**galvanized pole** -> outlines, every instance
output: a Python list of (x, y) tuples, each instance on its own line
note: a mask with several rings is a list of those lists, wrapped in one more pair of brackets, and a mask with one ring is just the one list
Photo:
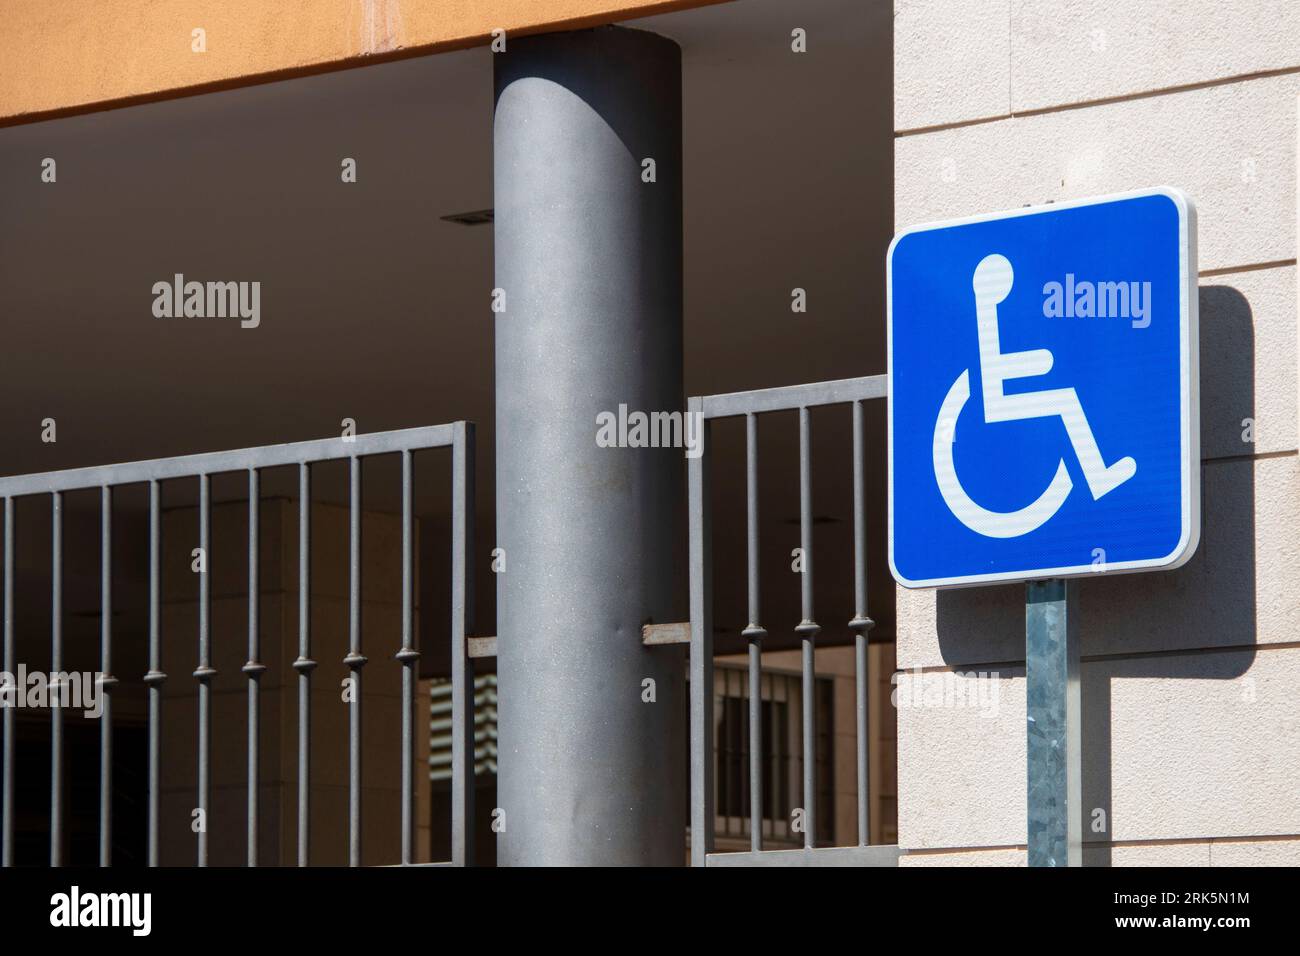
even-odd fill
[(1030, 866), (1080, 866), (1082, 850), (1082, 811), (1080, 733), (1080, 657), (1078, 636), (1077, 585), (1074, 581), (1050, 580), (1027, 583), (1026, 599), (1027, 766), (1027, 820), (1028, 862)]
[(683, 864), (685, 857), (684, 661), (681, 648), (641, 646), (642, 624), (684, 619), (685, 609), (674, 602), (675, 549), (684, 539), (681, 504), (686, 466), (682, 448), (639, 447), (619, 429), (614, 448), (596, 442), (600, 415), (683, 411), (682, 358), (681, 99), (680, 51), (672, 41), (647, 32), (607, 27), (592, 30), (514, 38), (495, 57), (495, 319), (497, 548), (505, 550), (497, 583), (500, 764), (498, 858), (501, 864)]

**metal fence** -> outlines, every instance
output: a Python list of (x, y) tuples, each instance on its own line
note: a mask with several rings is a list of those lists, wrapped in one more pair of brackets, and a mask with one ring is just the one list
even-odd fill
[[(160, 730), (165, 683), (160, 636), (160, 493), (162, 481), (195, 480), (199, 498), (199, 546), (208, 561), (211, 505), (210, 480), (215, 473), (248, 473), (248, 659), (242, 670), (247, 679), (247, 864), (258, 864), (259, 683), (267, 668), (260, 660), (258, 608), (259, 479), (262, 469), (297, 466), (299, 497), (298, 658), (292, 662), (298, 684), (297, 793), (297, 864), (309, 864), (311, 705), (312, 660), (310, 602), (311, 464), (334, 460), (349, 461), (349, 652), (343, 660), (354, 682), (349, 708), (348, 858), (353, 867), (361, 864), (362, 669), (368, 662), (362, 651), (361, 602), (361, 487), (363, 458), (398, 453), (401, 459), (402, 567), (401, 645), (393, 656), (402, 668), (401, 863), (413, 863), (414, 702), (419, 654), (413, 629), (413, 452), (446, 446), (452, 449), (451, 684), (452, 866), (472, 862), (474, 776), (472, 663), (466, 651), (473, 605), (474, 425), (466, 421), (436, 426), (4, 478), (0, 478), (0, 496), (4, 504), (3, 577), (3, 670), (14, 674), (14, 499), (26, 496), (48, 496), (51, 506), (52, 554), (51, 680), (63, 673), (63, 493), (98, 487), (101, 499), (101, 635), (99, 684), (104, 702), (100, 728), (99, 864), (112, 863), (112, 691), (119, 681), (113, 674), (112, 591), (112, 502), (115, 487), (146, 483), (149, 494), (149, 670), (142, 678), (148, 692), (147, 857), (150, 866), (159, 864)], [(216, 675), (210, 657), (210, 564), (199, 574), (198, 668), (192, 673), (198, 688), (197, 807), (206, 822), (211, 792), (211, 682)], [(62, 865), (64, 849), (64, 731), (61, 707), (51, 708), (50, 865)], [(13, 866), (15, 712), (7, 706), (3, 722), (3, 819), (0, 823), (0, 865)], [(210, 836), (205, 825), (197, 833), (196, 864), (206, 866)]]
[[(742, 865), (897, 865), (897, 847), (868, 846), (867, 641), (872, 622), (868, 615), (863, 457), (864, 431), (863, 402), (885, 398), (888, 378), (883, 375), (688, 399), (688, 411), (703, 417), (702, 453), (689, 461), (690, 673), (691, 863), (696, 866)], [(858, 847), (814, 848), (816, 799), (815, 640), (821, 629), (814, 616), (810, 419), (811, 407), (852, 404), (854, 582), (855, 608), (848, 626), (855, 636), (855, 666)], [(763, 850), (761, 648), (767, 632), (761, 623), (758, 541), (758, 415), (797, 409), (799, 414), (800, 479), (801, 619), (793, 630), (801, 637), (803, 850)], [(710, 421), (743, 415), (746, 423), (747, 551), (748, 623), (741, 635), (748, 639), (749, 766), (751, 851), (747, 853), (715, 853), (716, 795), (714, 776), (712, 553), (710, 503)]]
[[(864, 458), (864, 403), (886, 397), (886, 376), (870, 377), (692, 398), (687, 410), (703, 417), (702, 454), (689, 460), (690, 680), (690, 803), (691, 863), (698, 866), (767, 865), (897, 865), (897, 847), (869, 846), (867, 665), (868, 630)], [(259, 660), (258, 595), (259, 480), (262, 469), (297, 466), (299, 495), (299, 646), (294, 668), (298, 686), (297, 864), (309, 864), (311, 704), (310, 544), (311, 464), (334, 460), (349, 461), (349, 651), (343, 661), (355, 683), (349, 707), (349, 863), (361, 864), (362, 669), (361, 596), (361, 464), (367, 456), (400, 454), (402, 494), (402, 590), (401, 645), (393, 655), (402, 668), (401, 862), (413, 864), (413, 798), (414, 766), (414, 701), (419, 657), (413, 627), (413, 451), (442, 447), (452, 448), (452, 490), (450, 772), (452, 787), (451, 865), (473, 862), (475, 731), (473, 657), (495, 656), (495, 638), (472, 639), (474, 425), (460, 422), (438, 426), (147, 461), (0, 478), (0, 497), (4, 504), (3, 574), (3, 670), (14, 673), (14, 499), (27, 496), (49, 496), (52, 532), (51, 675), (63, 669), (62, 608), (62, 495), (70, 490), (101, 489), (101, 678), (99, 863), (112, 864), (112, 690), (118, 683), (112, 669), (112, 500), (115, 487), (145, 483), (149, 493), (149, 669), (141, 678), (148, 691), (148, 863), (158, 865), (163, 670), (160, 635), (160, 494), (162, 481), (195, 480), (199, 498), (199, 547), (208, 555), (212, 474), (247, 472), (249, 520), (247, 710), (247, 863), (257, 866), (259, 683), (267, 668)], [(820, 627), (814, 615), (810, 408), (846, 404), (852, 406), (854, 609), (847, 626), (855, 635), (856, 754), (858, 847), (816, 847), (816, 783), (815, 646)], [(762, 666), (763, 639), (758, 556), (758, 417), (767, 413), (798, 410), (802, 619), (793, 627), (801, 640), (801, 745), (803, 850), (764, 849)], [(746, 427), (747, 548), (748, 664), (750, 852), (716, 853), (711, 519), (710, 515), (711, 421), (743, 415)], [(211, 729), (210, 586), (206, 570), (199, 580), (198, 668), (197, 808), (206, 814), (210, 799)], [(57, 706), (51, 712), (50, 864), (63, 863), (63, 714)], [(13, 865), (15, 713), (5, 707), (0, 864)], [(645, 643), (677, 643), (676, 625), (663, 625)], [(209, 836), (204, 826), (197, 835), (197, 865), (207, 864)]]

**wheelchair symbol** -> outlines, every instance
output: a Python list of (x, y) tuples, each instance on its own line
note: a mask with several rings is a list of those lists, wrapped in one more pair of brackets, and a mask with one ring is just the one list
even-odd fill
[[(1008, 296), (1015, 278), (1011, 263), (1002, 255), (990, 254), (977, 265), (972, 282), (975, 299), (985, 423), (1003, 422), (1060, 416), (1094, 500), (1100, 499), (1136, 474), (1136, 461), (1127, 456), (1106, 467), (1074, 387), (1011, 395), (1003, 394), (1005, 381), (1047, 374), (1055, 359), (1046, 348), (1004, 354), (999, 348), (998, 305)], [(969, 369), (965, 369), (951, 386), (940, 408), (933, 436), (933, 461), (937, 482), (943, 499), (956, 518), (973, 531), (991, 538), (1012, 538), (1031, 533), (1055, 515), (1074, 486), (1062, 459), (1047, 489), (1033, 503), (1012, 512), (988, 511), (970, 498), (957, 477), (953, 455), (957, 420), (970, 395)]]

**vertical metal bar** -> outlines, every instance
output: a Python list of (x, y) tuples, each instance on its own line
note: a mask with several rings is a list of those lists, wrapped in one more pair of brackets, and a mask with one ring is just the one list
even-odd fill
[(405, 865), (411, 864), (414, 826), (412, 803), (414, 782), (414, 694), (417, 677), (415, 667), (420, 655), (414, 647), (413, 620), (413, 564), (412, 451), (404, 448), (401, 454), (402, 504), (402, 644), (395, 658), (402, 664), (402, 708), (401, 817), (401, 862)]
[(148, 865), (156, 868), (159, 864), (159, 823), (162, 685), (167, 675), (161, 670), (160, 641), (160, 489), (158, 480), (150, 480), (149, 488), (149, 669), (144, 678), (148, 691)]
[(762, 849), (762, 824), (763, 816), (762, 793), (762, 770), (761, 681), (761, 640), (751, 640), (748, 646), (748, 675), (749, 775), (751, 850), (758, 852)]
[(216, 672), (211, 666), (210, 643), (210, 577), (212, 557), (210, 551), (210, 478), (207, 474), (198, 475), (200, 496), (199, 537), (202, 562), (199, 573), (199, 663), (193, 675), (198, 682), (198, 769), (197, 798), (199, 814), (199, 824), (197, 836), (197, 866), (206, 867), (208, 860), (208, 830), (209, 826), (211, 741), (210, 733), (211, 693), (210, 683)]
[(1077, 583), (1057, 579), (1027, 583), (1026, 598), (1027, 784), (1028, 865), (1050, 867), (1081, 865), (1082, 831), (1080, 731), (1081, 718), (1080, 667), (1077, 615)]
[(869, 746), (869, 721), (868, 704), (869, 682), (868, 640), (865, 631), (855, 634), (855, 706), (856, 732), (855, 736), (857, 783), (857, 829), (859, 846), (868, 846), (871, 841), (870, 835)]
[(785, 818), (788, 825), (787, 809), (782, 798), (787, 764), (787, 757), (783, 731), (778, 722), (781, 709), (777, 706), (778, 694), (775, 679), (770, 673), (763, 682), (767, 689), (768, 698), (772, 703), (768, 724), (771, 732), (773, 759), (767, 794), (773, 814), (773, 825), (768, 827), (765, 820), (765, 832), (778, 833), (775, 821), (780, 816)]
[(99, 863), (101, 867), (111, 866), (112, 858), (112, 692), (119, 681), (113, 676), (112, 659), (112, 545), (111, 530), (113, 493), (110, 485), (101, 486), (101, 671), (97, 678), (101, 702), (100, 725), (100, 834)]
[(874, 623), (868, 614), (867, 593), (864, 447), (864, 409), (861, 400), (852, 404), (854, 576), (855, 614), (848, 626), (855, 634), (855, 673), (857, 808), (858, 844), (863, 847), (870, 844), (869, 735), (869, 683), (868, 634)]
[[(15, 708), (11, 705), (16, 702), (10, 699), (3, 711), (3, 726), (4, 734), (2, 772), (3, 819), (0, 823), (0, 866), (9, 867), (13, 866), (14, 792)], [(10, 683), (6, 694), (16, 694), (13, 625), (13, 552), (14, 512), (12, 498), (5, 497), (4, 502), (3, 574), (3, 669)]]
[(474, 861), (474, 821), (475, 779), (473, 662), (468, 656), (467, 637), (473, 628), (474, 579), (472, 558), (475, 502), (474, 487), (475, 433), (473, 423), (459, 422), (455, 424), (453, 443), (452, 509), (452, 725), (452, 863), (458, 866), (472, 865)]
[(52, 603), (51, 636), (52, 658), (50, 679), (51, 699), (51, 804), (50, 859), (52, 867), (62, 866), (63, 852), (63, 705), (66, 686), (62, 662), (62, 493), (53, 491), (51, 501), (52, 560)]
[(747, 560), (748, 582), (748, 614), (751, 629), (758, 626), (760, 610), (758, 545), (759, 539), (758, 510), (758, 440), (757, 417), (753, 412), (746, 415), (746, 475), (747, 497)]
[[(745, 814), (744, 800), (740, 793), (742, 770), (740, 766), (742, 751), (741, 739), (745, 731), (742, 721), (727, 720), (724, 712), (719, 728), (720, 732), (717, 746), (721, 756), (718, 762), (721, 778), (719, 782), (719, 801), (722, 806), (723, 832), (727, 837), (743, 835), (743, 823), (738, 819)], [(742, 698), (740, 687), (743, 682), (740, 675), (730, 668), (722, 670), (722, 687), (717, 696), (723, 708), (727, 707), (727, 701)], [(733, 799), (740, 803), (739, 813), (733, 814)], [(733, 818), (738, 821), (733, 831)]]
[(298, 597), (299, 653), (293, 665), (298, 674), (298, 731), (297, 866), (306, 867), (309, 863), (310, 835), (310, 742), (311, 738), (310, 715), (311, 675), (317, 664), (311, 657), (310, 640), (310, 559), (311, 552), (310, 498), (310, 465), (304, 462), (299, 465), (299, 542)]
[(751, 849), (756, 852), (762, 849), (763, 796), (762, 787), (763, 746), (761, 716), (761, 664), (762, 642), (767, 633), (760, 623), (760, 610), (757, 415), (748, 412), (746, 421), (747, 549), (748, 589), (748, 625), (741, 634), (748, 639), (748, 688), (750, 816)]
[(802, 620), (795, 629), (801, 638), (802, 682), (802, 703), (804, 846), (811, 849), (816, 843), (816, 792), (815, 651), (815, 639), (820, 627), (814, 622), (813, 601), (813, 536), (812, 531), (810, 415), (808, 407), (799, 407), (800, 486), (800, 543), (802, 562), (801, 587)]
[[(690, 847), (692, 866), (704, 866), (714, 845), (715, 805), (713, 752), (713, 658), (712, 607), (712, 564), (709, 454), (711, 441), (711, 423), (705, 419), (702, 429), (700, 454), (688, 460), (689, 532), (689, 561), (691, 640), (689, 667), (690, 683), (690, 739), (691, 761)], [(696, 397), (688, 399), (688, 413), (702, 416), (702, 399)]]
[(249, 468), (248, 587), (248, 658), (241, 671), (248, 677), (247, 721), (248, 725), (247, 756), (247, 865), (255, 868), (258, 864), (259, 800), (259, 769), (260, 680), (267, 668), (260, 660), (260, 588), (259, 565), (260, 519), (260, 489), (259, 474), (256, 468)]
[(361, 654), (361, 536), (362, 532), (361, 509), (362, 496), (361, 481), (361, 459), (355, 455), (350, 458), (349, 605), (349, 652), (343, 661), (351, 672), (352, 684), (349, 711), (349, 866), (360, 867), (362, 860), (361, 801), (362, 795), (362, 668), (368, 660)]

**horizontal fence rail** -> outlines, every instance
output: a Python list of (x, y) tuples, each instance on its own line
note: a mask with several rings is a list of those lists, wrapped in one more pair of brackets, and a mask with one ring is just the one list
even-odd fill
[[(310, 862), (310, 777), (312, 676), (310, 594), (310, 466), (339, 459), (349, 461), (349, 542), (348, 653), (343, 662), (354, 682), (348, 711), (348, 840), (350, 865), (361, 864), (362, 669), (368, 662), (362, 651), (361, 604), (361, 498), (363, 458), (395, 453), (401, 457), (401, 646), (392, 654), (402, 669), (401, 862), (413, 864), (414, 708), (419, 655), (413, 624), (413, 452), (446, 446), (452, 449), (451, 617), (451, 691), (452, 865), (468, 865), (473, 857), (474, 732), (473, 667), (466, 640), (473, 626), (474, 425), (466, 421), (426, 427), (0, 478), (0, 498), (3, 502), (3, 671), (16, 673), (14, 633), (14, 501), (25, 496), (47, 496), (51, 506), (51, 679), (63, 672), (63, 493), (76, 490), (100, 489), (100, 686), (104, 703), (100, 726), (99, 865), (112, 865), (112, 692), (118, 681), (113, 675), (112, 592), (112, 504), (116, 487), (145, 484), (149, 494), (148, 547), (149, 557), (148, 670), (141, 680), (147, 689), (147, 863), (158, 866), (163, 684), (160, 613), (161, 485), (164, 481), (195, 480), (199, 499), (198, 537), (204, 563), (199, 575), (198, 667), (193, 673), (198, 692), (196, 807), (206, 824), (197, 830), (196, 863), (207, 865), (209, 840), (206, 823), (211, 795), (211, 682), (218, 672), (212, 667), (210, 565), (211, 476), (246, 471), (248, 479), (248, 658), (241, 670), (247, 681), (247, 866), (258, 865), (260, 681), (268, 668), (262, 663), (258, 618), (261, 470), (296, 466), (299, 492), (298, 656), (292, 663), (298, 686), (297, 771), (297, 864), (305, 867)], [(66, 840), (63, 708), (51, 707), (50, 865), (62, 865)], [(0, 821), (0, 865), (14, 865), (15, 708), (3, 709), (3, 817)]]
[[(894, 848), (869, 847), (868, 724), (867, 642), (873, 623), (867, 612), (867, 591), (863, 403), (887, 397), (887, 375), (858, 378), (690, 398), (687, 410), (703, 417), (702, 452), (689, 460), (690, 690), (691, 863), (695, 866), (742, 865), (897, 865)], [(858, 848), (815, 848), (815, 639), (821, 629), (814, 616), (810, 410), (818, 406), (852, 405), (854, 581), (854, 614), (847, 626), (855, 635), (855, 691)], [(758, 483), (758, 415), (797, 409), (799, 417), (800, 543), (803, 559), (801, 579), (801, 620), (792, 628), (801, 640), (804, 850), (763, 850), (761, 675), (762, 640), (767, 636), (760, 614)], [(748, 643), (751, 852), (735, 854), (715, 853), (716, 797), (714, 774), (712, 552), (710, 502), (711, 420), (744, 416), (746, 429), (747, 578), (748, 622), (742, 633)]]

